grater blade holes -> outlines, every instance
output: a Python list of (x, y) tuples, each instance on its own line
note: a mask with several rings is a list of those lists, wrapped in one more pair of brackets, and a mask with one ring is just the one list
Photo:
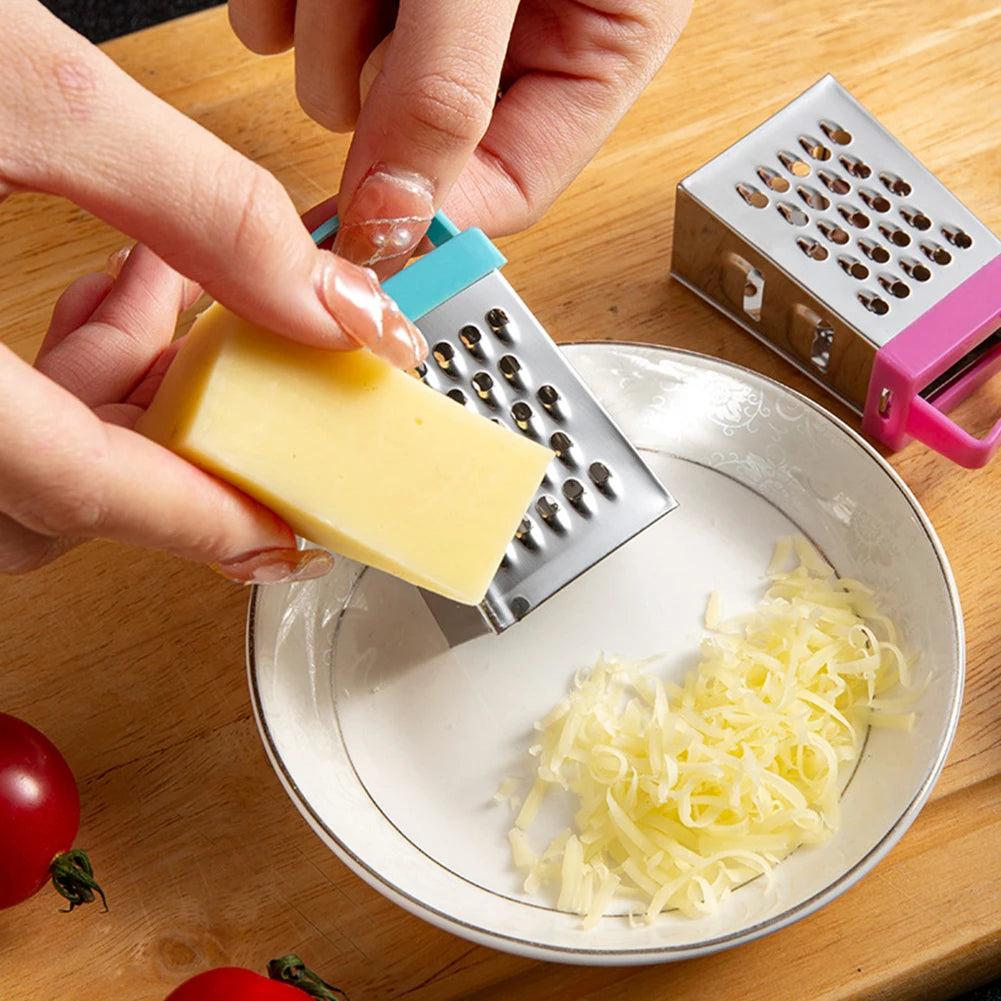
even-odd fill
[(812, 169), (809, 164), (796, 155), (787, 151), (780, 151), (778, 157), (783, 166), (796, 177), (805, 177), (809, 175)]
[(539, 388), (536, 395), (543, 407), (550, 416), (558, 420), (562, 418), (562, 409), (560, 403), (561, 398), (558, 390), (553, 386), (549, 384), (545, 384)]
[(809, 218), (805, 212), (797, 206), (784, 200), (776, 204), (778, 210), (785, 220), (792, 225), (799, 226), (804, 226), (808, 224)]
[(455, 352), (453, 347), (448, 341), (441, 341), (434, 345), (432, 349), (432, 355), (438, 367), (447, 374), (454, 376), (456, 375)]
[(930, 269), (921, 262), (913, 258), (903, 257), (900, 261), (901, 269), (912, 279), (919, 282), (926, 282), (932, 277)]
[(866, 179), (871, 176), (872, 172), (871, 167), (858, 157), (845, 154), (838, 159), (842, 166), (849, 175), (857, 178)]
[(910, 184), (898, 175), (883, 171), (879, 176), (881, 181), (888, 190), (893, 194), (904, 197), (909, 197), (912, 192), (912, 188)]
[(446, 396), (461, 405), (465, 405), (467, 401), (467, 397), (463, 391), (457, 387), (455, 387), (447, 391)]
[(888, 292), (896, 298), (902, 299), (907, 298), (910, 294), (911, 289), (904, 281), (895, 276), (887, 274), (881, 274), (878, 278), (879, 284)]
[(767, 196), (758, 189), (742, 182), (736, 185), (736, 189), (739, 195), (750, 205), (755, 208), (764, 208), (769, 204), (769, 200)]
[(965, 231), (957, 227), (949, 226), (942, 226), (942, 233), (948, 242), (960, 249), (969, 249), (973, 244), (973, 240)]
[(603, 463), (599, 461), (595, 461), (588, 467), (588, 474), (591, 480), (598, 489), (603, 493), (610, 496), (614, 494), (613, 479), (610, 469)]
[(565, 432), (557, 431), (549, 438), (549, 443), (558, 459), (566, 465), (574, 465), (571, 453), (573, 442)]
[(497, 363), (497, 368), (508, 383), (515, 388), (520, 388), (524, 385), (521, 376), (521, 365), (518, 359), (514, 355), (506, 354), (501, 357)]
[(760, 165), (757, 169), (757, 175), (767, 187), (776, 192), (783, 193), (789, 190), (790, 185), (787, 179), (783, 177), (776, 171), (770, 168)]
[(871, 292), (862, 292), (858, 294), (858, 299), (865, 308), (877, 315), (885, 315), (889, 312), (890, 308), (889, 304), (879, 296)]
[(818, 241), (809, 237), (802, 236), (796, 239), (797, 244), (806, 256), (814, 260), (821, 261), (825, 260), (828, 256), (828, 250)]
[(818, 175), (827, 188), (836, 195), (843, 195), (848, 193), (851, 189), (851, 184), (839, 175), (832, 171), (824, 169), (818, 172)]
[(909, 246), (911, 242), (911, 238), (905, 231), (893, 224), (889, 223), (881, 223), (879, 227), (879, 231), (887, 241), (898, 247), (904, 247)]
[(943, 266), (950, 264), (952, 261), (952, 255), (948, 250), (935, 242), (927, 240), (922, 242), (920, 246), (922, 251), (929, 260), (938, 265)]
[(847, 145), (851, 143), (853, 138), (851, 134), (839, 124), (831, 120), (824, 119), (819, 124), (821, 129), (830, 141), (838, 145)]
[(527, 434), (534, 435), (534, 413), (529, 405), (523, 401), (518, 401), (511, 408), (511, 418), (519, 429)]
[(810, 208), (823, 211), (830, 207), (830, 200), (821, 192), (817, 189), (803, 184), (797, 186), (797, 193), (800, 197)]
[(812, 159), (823, 162), (829, 160), (833, 154), (830, 149), (814, 137), (807, 135), (801, 135), (799, 138), (799, 144)]
[(887, 213), (891, 208), (891, 202), (883, 195), (879, 192), (870, 188), (864, 187), (859, 189), (859, 195), (869, 208), (878, 213)]
[(589, 516), (591, 512), (587, 502), (586, 491), (582, 483), (578, 480), (574, 478), (569, 478), (563, 484), (561, 489), (564, 496), (573, 507), (584, 516)]
[(566, 529), (562, 522), (560, 505), (556, 499), (549, 494), (545, 494), (537, 500), (535, 507), (536, 511), (545, 524), (555, 531), (562, 533)]
[(837, 245), (844, 245), (848, 243), (850, 239), (848, 232), (835, 223), (822, 219), (817, 222), (818, 229), (829, 241)]
[(869, 227), (870, 223), (869, 217), (860, 209), (856, 206), (847, 203), (843, 203), (838, 206), (838, 211), (848, 224), (858, 229), (865, 229)]
[(495, 406), (496, 402), (493, 392), (493, 379), (487, 372), (479, 371), (471, 378), (471, 384), (477, 395), (484, 402), (491, 406)]
[(459, 335), (461, 341), (464, 347), (472, 354), (477, 357), (482, 357), (483, 352), (481, 343), (482, 335), (480, 331), (476, 326), (470, 324), (461, 328)]
[(932, 224), (931, 219), (920, 210), (912, 207), (902, 207), (900, 213), (906, 222), (914, 228), (920, 231), (926, 231), (931, 228)]
[(510, 341), (512, 337), (511, 321), (506, 312), (501, 307), (493, 307), (485, 315), (486, 321), (490, 328), (497, 337), (503, 341)]
[(838, 262), (843, 271), (851, 277), (860, 280), (866, 280), (869, 276), (869, 269), (863, 262), (849, 255), (839, 255)]
[(859, 239), (859, 246), (868, 258), (876, 262), (882, 264), (888, 263), (891, 258), (889, 251), (880, 244), (870, 240), (864, 239)]

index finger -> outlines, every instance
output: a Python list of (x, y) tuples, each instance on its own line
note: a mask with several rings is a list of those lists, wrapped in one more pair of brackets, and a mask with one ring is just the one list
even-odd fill
[[(144, 89), (103, 54), (32, 0), (8, 0), (0, 40), (0, 134), (6, 137), (0, 156), (0, 184), (64, 196), (157, 252), (170, 266), (200, 284), (209, 294), (246, 318), (299, 340), (325, 347), (350, 348), (377, 341), (373, 332), (358, 323), (362, 315), (375, 317), (401, 334), (381, 341), (422, 343), (406, 321), (392, 314), (387, 300), (363, 276), (312, 244), (290, 198), (274, 176), (245, 158), (202, 127)], [(414, 363), (404, 351), (401, 363)]]
[(510, 34), (518, 5), (517, 0), (475, 0), (461, 4), (424, 0), (401, 0), (394, 32), (381, 49), (384, 59), (368, 90), (345, 166), (340, 193), (341, 227), (334, 249), (354, 260), (374, 265), (391, 260), (401, 264), (419, 242), (431, 218), (471, 156), (490, 123)]

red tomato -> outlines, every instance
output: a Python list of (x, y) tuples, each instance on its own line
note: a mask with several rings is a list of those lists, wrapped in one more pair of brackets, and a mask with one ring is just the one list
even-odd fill
[(294, 953), (271, 961), (268, 965), (268, 977), (237, 967), (221, 967), (198, 974), (182, 984), (169, 994), (165, 1001), (303, 1001), (307, 996), (324, 1001), (347, 1001), (347, 996), (342, 990), (327, 983), (306, 967)]
[(296, 987), (276, 981), (246, 969), (235, 967), (220, 967), (199, 974), (180, 985), (164, 1001), (305, 1001), (306, 995)]
[[(80, 822), (80, 800), (74, 776), (58, 749), (39, 730), (12, 716), (0, 712), (0, 909), (19, 903), (36, 893), (46, 881), (55, 876), (58, 890), (70, 901), (70, 907), (94, 899), (92, 890), (85, 887), (88, 882), (100, 894), (100, 888), (93, 882), (89, 864), (84, 853), (71, 851)], [(58, 859), (84, 865), (84, 889), (67, 884), (65, 876), (53, 870)]]

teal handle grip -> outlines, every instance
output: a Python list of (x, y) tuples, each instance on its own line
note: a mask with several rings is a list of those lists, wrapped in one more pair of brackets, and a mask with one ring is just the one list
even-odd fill
[[(475, 227), (461, 231), (440, 211), (432, 219), (426, 234), (435, 247), (430, 253), (414, 260), (406, 267), (383, 283), (383, 288), (397, 303), (406, 316), (414, 322), (489, 273), (502, 267), (507, 261), (482, 231)], [(317, 227), (311, 234), (315, 243), (320, 244), (336, 234), (339, 224), (338, 216), (334, 216)]]

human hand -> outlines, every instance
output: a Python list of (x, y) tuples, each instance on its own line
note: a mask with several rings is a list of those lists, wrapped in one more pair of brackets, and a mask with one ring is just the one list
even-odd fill
[(586, 165), (666, 58), (688, 18), (692, 0), (404, 0), (398, 4), (369, 0), (229, 0), (230, 21), (239, 37), (252, 50), (268, 54), (295, 45), (297, 94), (304, 109), (320, 123), (336, 131), (355, 130), (339, 193), (341, 227), (333, 249), (355, 261), (372, 266), (384, 277), (400, 267), (415, 249), (434, 211), (442, 205), (457, 225), (478, 225), (493, 237), (516, 231), (534, 222)]
[(35, 190), (63, 196), (156, 251), (138, 250), (116, 282), (93, 275), (73, 285), (61, 299), (34, 369), (0, 346), (0, 571), (16, 572), (46, 563), (80, 538), (102, 536), (170, 550), (200, 560), (226, 563), (229, 574), (242, 579), (272, 579), (323, 557), (296, 555), (291, 530), (260, 506), (129, 430), (148, 394), (150, 372), (169, 343), (185, 288), (204, 287), (213, 297), (250, 320), (307, 343), (332, 348), (368, 346), (402, 368), (415, 364), (427, 350), (419, 333), (380, 290), (372, 274), (315, 247), (279, 181), (141, 87), (34, 0), (6, 0), (0, 43), (0, 201), (20, 190)]

